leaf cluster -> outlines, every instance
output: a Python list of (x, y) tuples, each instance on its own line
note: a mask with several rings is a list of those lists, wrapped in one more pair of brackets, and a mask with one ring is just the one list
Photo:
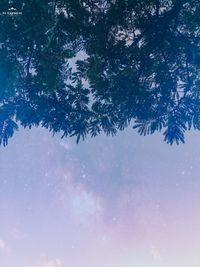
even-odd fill
[[(184, 142), (185, 131), (193, 129), (200, 130), (200, 33), (200, 2), (196, 0), (187, 1), (183, 0), (125, 0), (60, 0), (20, 1), (14, 0), (11, 5), (22, 12), (22, 16), (0, 16), (0, 143), (6, 145), (20, 125), (24, 127), (41, 126), (46, 128), (54, 133), (61, 132), (63, 137), (76, 136), (77, 140), (84, 139), (89, 135), (94, 137), (103, 132), (109, 135), (115, 135), (118, 131), (123, 130), (130, 125), (142, 135), (152, 134), (157, 131), (163, 133), (165, 141), (170, 144)], [(0, 12), (5, 12), (10, 6), (9, 1), (3, 0), (0, 4)], [(80, 58), (80, 52), (85, 55)]]

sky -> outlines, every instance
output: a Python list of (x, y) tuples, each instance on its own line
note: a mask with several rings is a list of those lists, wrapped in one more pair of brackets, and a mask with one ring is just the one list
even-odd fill
[(58, 136), (53, 136), (46, 130), (37, 128), (30, 130), (20, 130), (10, 141), (9, 146), (0, 148), (0, 266), (5, 267), (155, 267), (200, 267), (200, 137), (198, 133), (191, 132), (187, 135), (186, 144), (177, 146), (170, 146), (164, 143), (160, 134), (141, 138), (131, 129), (125, 130), (113, 138), (102, 135), (94, 139), (89, 139), (76, 145), (75, 139), (62, 139)]

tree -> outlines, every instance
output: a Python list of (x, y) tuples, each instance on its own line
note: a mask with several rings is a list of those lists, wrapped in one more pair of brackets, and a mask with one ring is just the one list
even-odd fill
[[(200, 3), (196, 0), (185, 1), (181, 0), (114, 0), (65, 0), (61, 1), (35, 0), (13, 1), (10, 5), (21, 11), (21, 15), (16, 16), (2, 15), (10, 7), (7, 0), (0, 3), (0, 142), (5, 146), (19, 125), (30, 128), (34, 125), (40, 125), (54, 132), (62, 132), (63, 136), (76, 136), (78, 141), (88, 135), (95, 136), (103, 131), (109, 135), (113, 135), (131, 124), (141, 135), (152, 134), (156, 131), (162, 131), (166, 142), (170, 144), (184, 142), (184, 132), (192, 128), (200, 130), (200, 92), (199, 88), (200, 48)], [(80, 51), (85, 51), (86, 59), (80, 59), (77, 55)], [(70, 63), (74, 59), (77, 68), (72, 67)]]

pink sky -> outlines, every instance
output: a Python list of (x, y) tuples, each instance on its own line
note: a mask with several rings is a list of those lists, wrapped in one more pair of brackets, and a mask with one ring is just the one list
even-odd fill
[(179, 147), (170, 147), (160, 141), (157, 136), (141, 138), (129, 131), (124, 132), (114, 139), (103, 137), (76, 146), (73, 141), (54, 138), (45, 131), (39, 129), (32, 131), (22, 131), (12, 140), (10, 145), (0, 152), (1, 181), (0, 204), (0, 262), (3, 267), (128, 267), (164, 267), (199, 267), (200, 263), (200, 168), (200, 162), (199, 137), (192, 133), (187, 144)]

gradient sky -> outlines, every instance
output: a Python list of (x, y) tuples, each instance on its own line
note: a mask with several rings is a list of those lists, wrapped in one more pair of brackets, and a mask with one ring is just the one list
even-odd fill
[(118, 134), (115, 138), (100, 136), (95, 139), (89, 139), (76, 145), (73, 139), (61, 139), (57, 136), (52, 137), (46, 130), (40, 129), (21, 130), (16, 134), (7, 147), (0, 149), (0, 266), (5, 267), (152, 267), (200, 267), (200, 136), (193, 132), (189, 134), (185, 145), (175, 146), (169, 146), (162, 141), (162, 136), (158, 135), (146, 137), (140, 137), (130, 129)]

